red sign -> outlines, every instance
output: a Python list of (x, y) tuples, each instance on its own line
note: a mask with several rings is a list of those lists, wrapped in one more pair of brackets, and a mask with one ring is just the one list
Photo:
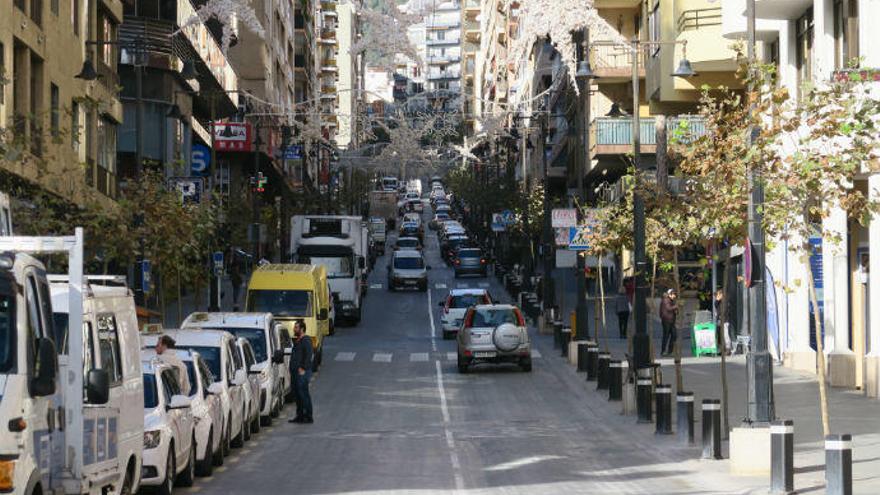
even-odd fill
[(214, 125), (214, 149), (218, 151), (223, 151), (246, 152), (252, 151), (252, 130), (249, 123), (241, 122), (216, 122)]

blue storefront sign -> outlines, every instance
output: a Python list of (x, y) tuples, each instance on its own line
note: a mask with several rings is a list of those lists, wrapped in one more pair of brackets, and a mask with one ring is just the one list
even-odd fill
[(283, 159), (288, 160), (303, 159), (303, 145), (290, 145), (284, 150), (284, 154)]
[(201, 144), (193, 144), (191, 156), (191, 175), (197, 177), (205, 177), (211, 174), (211, 155), (209, 147)]
[(151, 262), (148, 260), (144, 260), (140, 262), (141, 273), (142, 291), (146, 294), (150, 293), (152, 289), (151, 268)]
[[(822, 238), (818, 236), (814, 236), (809, 239), (811, 249), (811, 253), (809, 259), (810, 268), (813, 278), (820, 317), (820, 328), (821, 334), (824, 340), (824, 304), (823, 289), (824, 285), (823, 278), (823, 271)], [(816, 335), (815, 320), (811, 314), (809, 318), (810, 332), (810, 345), (815, 351), (816, 347)]]

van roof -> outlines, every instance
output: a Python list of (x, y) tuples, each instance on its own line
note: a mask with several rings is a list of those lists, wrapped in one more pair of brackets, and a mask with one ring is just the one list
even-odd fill
[(487, 295), (487, 289), (453, 289), (449, 291), (449, 296), (453, 297), (467, 295)]
[(181, 325), (182, 328), (188, 329), (201, 327), (224, 328), (228, 327), (235, 328), (264, 328), (267, 319), (271, 317), (271, 313), (261, 312), (194, 312), (187, 316)]
[[(174, 339), (179, 347), (180, 346), (219, 347), (224, 337), (233, 338), (229, 332), (218, 330), (196, 330), (192, 329), (182, 330), (170, 330), (166, 329), (161, 333), (168, 335)], [(142, 334), (142, 342), (143, 346), (152, 346), (160, 334)], [(149, 338), (149, 344), (146, 343)]]
[(310, 272), (316, 268), (316, 265), (300, 264), (267, 264), (259, 267), (256, 271), (261, 272)]
[[(83, 286), (83, 297), (87, 299), (90, 298), (126, 298), (133, 296), (127, 287), (117, 286), (95, 285), (86, 283)], [(52, 303), (53, 311), (57, 313), (68, 313), (69, 301), (69, 287), (68, 283), (55, 282), (50, 284), (50, 292)]]

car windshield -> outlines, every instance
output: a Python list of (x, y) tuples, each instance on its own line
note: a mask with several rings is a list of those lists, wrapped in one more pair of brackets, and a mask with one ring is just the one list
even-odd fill
[(475, 294), (463, 294), (465, 295), (453, 296), (450, 301), (449, 308), (456, 309), (465, 309), (478, 304), (483, 304), (487, 301), (485, 295)]
[(196, 395), (198, 387), (198, 382), (195, 370), (195, 363), (191, 360), (187, 360), (189, 361), (184, 361), (187, 371), (188, 378), (191, 385), (190, 389), (191, 395)]
[(421, 257), (398, 257), (394, 259), (394, 268), (399, 269), (420, 269), (424, 268), (424, 263)]
[(247, 307), (247, 311), (252, 312), (270, 312), (277, 317), (308, 317), (312, 316), (312, 295), (311, 291), (303, 290), (252, 290), (248, 292)]
[(255, 356), (257, 362), (262, 362), (268, 360), (268, 355), (266, 345), (266, 340), (264, 331), (260, 328), (244, 328), (224, 327), (215, 329), (229, 332), (238, 337), (246, 338), (253, 348)]
[(16, 352), (15, 345), (15, 334), (13, 324), (12, 301), (9, 296), (0, 296), (0, 372), (6, 373), (12, 371), (15, 365)]
[(481, 258), (480, 249), (461, 249), (458, 253), (459, 257), (464, 258)]
[(502, 309), (480, 309), (475, 312), (471, 327), (496, 327), (505, 323), (511, 323), (516, 324), (518, 319), (512, 308), (506, 308)]
[(216, 381), (220, 381), (221, 373), (221, 366), (220, 347), (190, 346), (178, 346), (188, 349), (193, 352), (197, 352), (205, 362), (213, 375)]
[(158, 396), (156, 384), (156, 379), (154, 374), (143, 374), (143, 383), (144, 405), (145, 409), (152, 409), (158, 406)]
[(444, 213), (442, 214), (438, 214), (434, 217), (438, 220), (445, 220), (449, 219), (449, 215)]
[(324, 265), (326, 269), (328, 278), (349, 278), (353, 276), (354, 272), (351, 257), (346, 256), (341, 257), (300, 256), (301, 263), (316, 265)]

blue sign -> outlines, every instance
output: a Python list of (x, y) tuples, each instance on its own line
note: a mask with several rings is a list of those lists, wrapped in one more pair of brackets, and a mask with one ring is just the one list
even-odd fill
[(589, 249), (588, 239), (588, 235), (590, 231), (589, 227), (582, 226), (580, 227), (569, 227), (569, 238), (568, 249), (579, 251)]
[[(810, 268), (812, 273), (820, 317), (820, 334), (824, 339), (824, 301), (823, 260), (822, 247), (823, 241), (821, 236), (814, 236), (809, 239), (812, 251), (809, 260)], [(815, 320), (811, 313), (809, 318), (810, 334), (810, 345), (815, 351), (816, 347), (816, 329)]]
[(286, 160), (301, 159), (303, 158), (303, 145), (290, 145), (284, 150), (284, 154), (283, 158)]
[(515, 216), (513, 212), (509, 210), (504, 210), (501, 214), (502, 219), (504, 226), (510, 226), (514, 225), (515, 221)]
[(143, 260), (140, 264), (141, 274), (142, 290), (145, 294), (149, 294), (152, 290), (151, 267), (151, 262), (148, 260)]
[(200, 144), (195, 144), (192, 146), (191, 161), (191, 176), (204, 177), (210, 175), (211, 159), (210, 147)]
[(219, 251), (212, 254), (213, 268), (216, 277), (222, 275), (224, 264), (224, 253)]

